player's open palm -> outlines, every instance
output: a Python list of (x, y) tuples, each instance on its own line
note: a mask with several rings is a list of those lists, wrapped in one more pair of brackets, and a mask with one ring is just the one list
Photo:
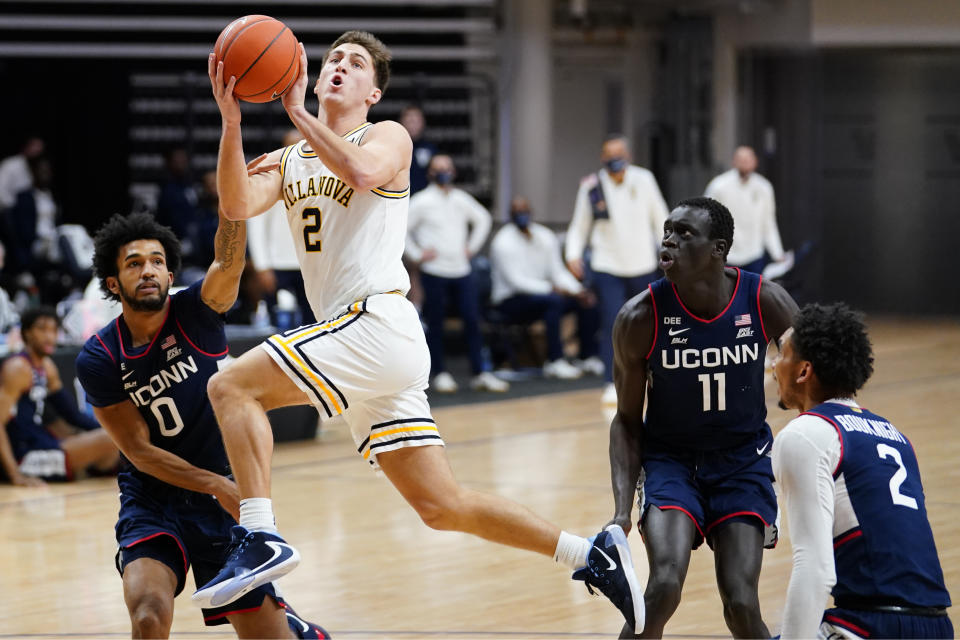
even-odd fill
[(239, 124), (241, 117), (239, 101), (234, 94), (234, 87), (237, 79), (232, 75), (226, 82), (223, 76), (223, 61), (217, 62), (215, 54), (211, 53), (208, 57), (208, 73), (212, 87), (212, 91), (225, 123), (234, 124)]
[(307, 82), (307, 59), (304, 47), (302, 43), (298, 43), (299, 57), (299, 71), (295, 80), (288, 90), (283, 95), (281, 99), (284, 107), (288, 112), (304, 105)]

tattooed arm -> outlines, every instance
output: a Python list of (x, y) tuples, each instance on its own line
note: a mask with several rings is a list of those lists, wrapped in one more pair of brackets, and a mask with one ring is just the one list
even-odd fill
[[(208, 270), (201, 288), (201, 298), (205, 304), (218, 313), (224, 313), (232, 307), (238, 296), (240, 279), (245, 265), (246, 239), (246, 221), (232, 221), (226, 218), (222, 210), (218, 210), (219, 222), (215, 237), (215, 252), (214, 259)], [(247, 171), (250, 176), (271, 171), (277, 168), (277, 163), (260, 164), (268, 157), (265, 153), (247, 164)]]
[(201, 298), (205, 304), (218, 313), (224, 313), (232, 307), (238, 296), (240, 279), (245, 265), (246, 233), (246, 221), (228, 221), (220, 211), (219, 222), (215, 237), (215, 257), (207, 272), (201, 288)]

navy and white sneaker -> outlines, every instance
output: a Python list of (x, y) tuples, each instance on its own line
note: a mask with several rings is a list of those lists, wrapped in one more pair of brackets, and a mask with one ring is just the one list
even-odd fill
[(310, 622), (300, 617), (286, 602), (284, 605), (285, 612), (289, 626), (297, 638), (315, 638), (323, 640), (327, 640), (331, 637), (327, 631), (318, 625)]
[(619, 525), (613, 524), (595, 536), (592, 547), (588, 555), (587, 565), (573, 573), (572, 579), (585, 581), (589, 593), (596, 595), (593, 586), (603, 593), (623, 614), (629, 626), (633, 628), (635, 634), (641, 634), (645, 625), (645, 606), (642, 592), (634, 570), (630, 549), (625, 533)]
[(290, 572), (299, 564), (300, 558), (299, 552), (278, 535), (259, 531), (249, 532), (243, 527), (236, 525), (231, 530), (234, 547), (221, 571), (209, 582), (192, 595), (192, 600), (204, 608), (215, 608), (231, 603), (255, 588), (275, 580)]

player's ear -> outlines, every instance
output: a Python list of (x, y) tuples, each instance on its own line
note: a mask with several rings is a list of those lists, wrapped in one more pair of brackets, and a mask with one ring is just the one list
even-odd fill
[(367, 99), (367, 103), (370, 107), (379, 102), (382, 97), (382, 92), (380, 88), (374, 87)]
[(168, 283), (169, 286), (172, 286), (174, 282), (174, 273), (168, 271), (169, 282)]
[(728, 248), (728, 242), (724, 239), (716, 239), (715, 242), (714, 249), (713, 253), (715, 257), (719, 257), (725, 261)]
[(813, 369), (812, 364), (808, 361), (804, 361), (801, 365), (800, 369), (797, 375), (797, 384), (803, 384), (809, 382), (813, 376)]
[(120, 295), (120, 290), (119, 283), (117, 278), (112, 276), (108, 276), (105, 280), (108, 290), (112, 293), (116, 295)]

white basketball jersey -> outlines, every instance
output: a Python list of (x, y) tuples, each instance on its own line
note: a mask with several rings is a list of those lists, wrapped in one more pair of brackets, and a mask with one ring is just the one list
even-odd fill
[[(318, 321), (331, 317), (349, 304), (374, 294), (397, 290), (406, 295), (410, 285), (408, 275), (401, 261), (407, 226), (409, 188), (399, 192), (378, 189), (355, 191), (325, 166), (304, 140), (285, 149), (281, 157), (282, 198), (304, 281), (307, 298)], [(348, 141), (358, 145), (372, 123), (366, 123), (343, 136)]]

